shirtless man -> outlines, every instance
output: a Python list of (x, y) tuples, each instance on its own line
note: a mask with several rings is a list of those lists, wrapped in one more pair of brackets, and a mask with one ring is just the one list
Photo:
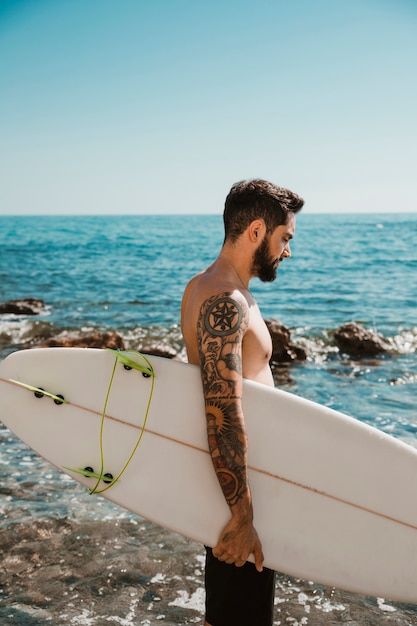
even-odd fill
[[(214, 468), (225, 498), (230, 508), (230, 518), (213, 549), (207, 548), (206, 567), (206, 626), (271, 626), (273, 620), (274, 572), (262, 566), (264, 558), (261, 543), (255, 528), (250, 487), (247, 474), (247, 456), (248, 444), (242, 407), (242, 379), (246, 378), (273, 386), (273, 379), (269, 364), (272, 348), (271, 339), (258, 307), (249, 289), (249, 281), (255, 276), (266, 282), (275, 280), (280, 261), (290, 257), (290, 243), (295, 231), (295, 214), (303, 207), (303, 200), (294, 193), (263, 180), (251, 180), (234, 184), (226, 199), (224, 214), (225, 238), (221, 252), (213, 264), (190, 281), (185, 290), (181, 310), (182, 330), (189, 362), (200, 365), (206, 412), (209, 448)], [(255, 564), (246, 561), (252, 553)]]

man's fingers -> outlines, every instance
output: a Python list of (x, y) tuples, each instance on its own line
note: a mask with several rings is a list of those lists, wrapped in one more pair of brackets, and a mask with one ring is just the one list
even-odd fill
[(241, 539), (238, 541), (231, 541), (229, 536), (229, 542), (224, 540), (225, 533), (222, 534), (217, 544), (212, 550), (213, 556), (220, 561), (229, 564), (233, 564), (238, 567), (242, 567), (246, 563), (252, 548), (252, 552), (254, 556), (254, 561), (257, 571), (262, 572), (264, 557), (261, 544), (255, 530), (254, 532), (254, 536), (251, 537), (252, 541), (249, 541), (247, 536), (242, 543)]
[(264, 557), (262, 549), (259, 547), (254, 551), (255, 565), (255, 566), (258, 572), (262, 572), (263, 570), (263, 565)]
[(217, 550), (213, 549), (212, 552), (215, 557), (220, 561), (230, 565), (233, 564), (239, 567), (243, 565), (247, 561), (242, 559), (242, 557), (234, 556), (230, 554), (226, 551)]

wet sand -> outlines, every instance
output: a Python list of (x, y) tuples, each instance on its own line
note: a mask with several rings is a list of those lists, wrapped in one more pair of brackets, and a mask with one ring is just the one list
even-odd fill
[[(203, 624), (204, 602), (203, 577), (204, 551), (200, 545), (138, 518), (116, 520), (75, 521), (68, 519), (50, 519), (12, 523), (2, 526), (0, 536), (0, 623), (4, 626), (42, 626), (49, 623), (58, 626), (146, 625), (161, 624), (168, 626), (184, 624)], [(371, 626), (402, 624), (408, 626), (416, 623), (414, 608), (354, 595), (278, 575), (274, 624), (278, 625), (307, 626), (344, 624)]]

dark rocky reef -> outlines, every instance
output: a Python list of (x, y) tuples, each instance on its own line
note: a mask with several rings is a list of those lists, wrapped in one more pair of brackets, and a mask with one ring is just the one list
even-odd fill
[(68, 335), (52, 338), (35, 347), (67, 347), (90, 348), (109, 348), (117, 350), (125, 350), (124, 338), (119, 333), (110, 331), (108, 332), (98, 332), (83, 336), (74, 336)]
[[(383, 337), (374, 331), (368, 330), (358, 323), (352, 322), (343, 325), (333, 332), (333, 339), (341, 354), (356, 358), (374, 357), (389, 352), (389, 345)], [(69, 347), (127, 349), (123, 336), (116, 331), (94, 332), (84, 336), (79, 332), (60, 334), (56, 336), (48, 336), (47, 330), (40, 325), (38, 334), (30, 339), (23, 347)], [(272, 348), (271, 367), (284, 369), (289, 365), (305, 361), (308, 356), (306, 350), (292, 341), (290, 330), (274, 318), (265, 320), (272, 340)], [(44, 312), (46, 305), (42, 299), (31, 297), (0, 302), (0, 314), (11, 314), (25, 316), (35, 316)], [(136, 348), (141, 352), (169, 358), (178, 358), (177, 351), (163, 341), (157, 341)]]
[(334, 338), (336, 344), (341, 352), (353, 357), (372, 357), (387, 352), (387, 346), (382, 336), (375, 332), (366, 329), (360, 325), (354, 322), (345, 324), (335, 331)]
[(31, 315), (37, 315), (42, 312), (45, 308), (45, 303), (43, 300), (35, 298), (23, 298), (25, 299), (8, 300), (10, 301), (0, 302), (0, 314)]
[(290, 330), (288, 329), (278, 321), (273, 319), (265, 321), (271, 336), (272, 342), (272, 356), (271, 361), (274, 363), (289, 363), (306, 360), (307, 354), (303, 348), (292, 343)]
[[(67, 347), (90, 348), (97, 348), (101, 349), (110, 348), (116, 350), (126, 350), (124, 338), (119, 333), (112, 331), (107, 332), (98, 332), (83, 336), (75, 336), (67, 335), (60, 337), (51, 338), (35, 347)], [(144, 347), (140, 347), (139, 351), (144, 354), (148, 354), (172, 359), (177, 357), (176, 351), (172, 348), (162, 344), (154, 344)]]

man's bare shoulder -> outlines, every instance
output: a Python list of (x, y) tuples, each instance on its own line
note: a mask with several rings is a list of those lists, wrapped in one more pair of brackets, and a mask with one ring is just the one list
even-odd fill
[(236, 300), (242, 306), (247, 307), (247, 298), (237, 286), (229, 280), (216, 273), (207, 270), (192, 278), (187, 285), (184, 292), (182, 304), (183, 315), (185, 312), (192, 313), (200, 313), (202, 305), (225, 297)]

